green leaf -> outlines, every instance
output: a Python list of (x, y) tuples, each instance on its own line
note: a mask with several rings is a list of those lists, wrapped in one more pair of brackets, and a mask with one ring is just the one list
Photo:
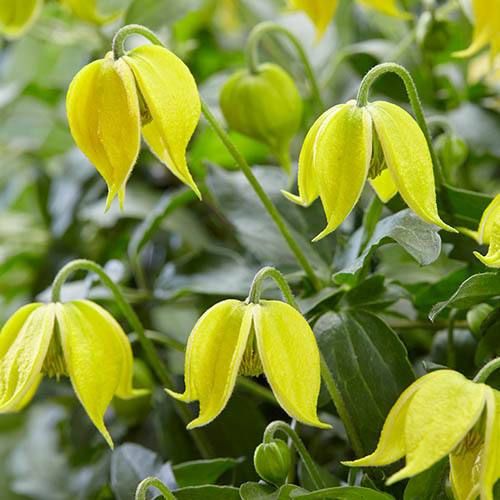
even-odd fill
[(435, 261), (439, 256), (441, 249), (441, 240), (438, 234), (439, 228), (423, 221), (410, 210), (403, 210), (380, 221), (375, 228), (372, 236), (365, 246), (364, 250), (360, 251), (361, 241), (358, 232), (353, 235), (352, 240), (359, 248), (349, 249), (350, 256), (343, 269), (334, 274), (333, 279), (337, 284), (354, 284), (367, 259), (376, 248), (391, 239), (403, 247), (420, 265), (427, 265)]
[(183, 488), (175, 490), (174, 493), (175, 497), (179, 500), (240, 500), (240, 497), (238, 488), (227, 486), (217, 486), (210, 485), (206, 486), (196, 486)]
[(360, 487), (351, 487), (348, 486), (344, 487), (337, 487), (324, 489), (313, 492), (304, 493), (300, 492), (291, 492), (291, 498), (297, 498), (311, 500), (324, 500), (328, 499), (335, 500), (392, 500), (395, 498), (387, 493), (383, 493), (372, 489)]
[(386, 323), (373, 314), (365, 311), (346, 311), (339, 314), (329, 313), (320, 318), (314, 329), (318, 339), (319, 346), (345, 410), (346, 415), (352, 426), (352, 430), (347, 429), (352, 443), (358, 455), (366, 455), (375, 449), (386, 416), (402, 391), (415, 380), (405, 347), (394, 332)]
[(184, 487), (214, 484), (223, 473), (235, 467), (245, 459), (223, 458), (200, 460), (186, 462), (173, 466), (173, 470), (177, 483), (180, 487)]
[(445, 500), (448, 498), (446, 494), (446, 484), (448, 476), (448, 459), (443, 459), (425, 471), (412, 478), (408, 483), (404, 492), (404, 500)]
[(442, 311), (448, 307), (459, 309), (467, 309), (486, 300), (492, 299), (500, 296), (500, 272), (488, 272), (474, 275), (464, 281), (453, 295), (447, 300), (439, 303), (434, 306), (429, 315), (432, 322)]
[(247, 482), (241, 485), (239, 490), (241, 499), (244, 500), (290, 500), (292, 492), (305, 492), (307, 491), (293, 484), (287, 484), (282, 486), (278, 489), (274, 486), (264, 483)]

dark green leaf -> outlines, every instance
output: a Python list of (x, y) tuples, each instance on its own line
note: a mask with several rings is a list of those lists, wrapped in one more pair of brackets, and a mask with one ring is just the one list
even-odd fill
[(179, 500), (240, 500), (240, 497), (238, 488), (227, 486), (216, 486), (210, 485), (208, 486), (196, 486), (178, 489), (174, 491), (175, 497)]
[(383, 493), (372, 489), (360, 487), (339, 487), (329, 488), (312, 492), (305, 493), (299, 492), (291, 492), (291, 498), (297, 498), (311, 500), (324, 500), (328, 499), (335, 500), (394, 500), (394, 497), (386, 493)]
[(446, 483), (448, 476), (448, 459), (443, 459), (425, 471), (410, 479), (404, 493), (404, 500), (447, 500), (446, 489)]
[(293, 484), (287, 484), (282, 486), (278, 489), (271, 485), (264, 483), (247, 482), (240, 486), (240, 495), (242, 500), (290, 500), (292, 492), (305, 492), (307, 491)]
[(210, 484), (214, 484), (223, 473), (233, 468), (243, 461), (243, 459), (225, 458), (216, 458), (218, 459), (200, 460), (186, 462), (173, 466), (173, 470), (177, 483), (181, 487), (196, 486)]

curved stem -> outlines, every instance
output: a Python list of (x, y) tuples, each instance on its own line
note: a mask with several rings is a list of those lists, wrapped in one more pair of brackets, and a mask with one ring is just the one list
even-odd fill
[(276, 433), (281, 432), (285, 434), (292, 442), (301, 458), (308, 473), (316, 489), (320, 489), (325, 487), (323, 480), (311, 456), (300, 438), (290, 425), (282, 421), (274, 421), (267, 426), (263, 436), (263, 442), (268, 443), (272, 442)]
[(292, 235), (288, 227), (272, 201), (263, 189), (243, 156), (236, 147), (229, 137), (225, 130), (212, 113), (206, 104), (202, 99), (201, 104), (203, 113), (210, 124), (247, 179), (267, 211), (277, 226), (300, 265), (301, 265), (316, 291), (320, 290), (322, 286), (313, 269), (302, 250)]
[[(173, 377), (159, 356), (152, 341), (148, 337), (142, 324), (136, 313), (124, 297), (118, 285), (111, 279), (100, 265), (92, 261), (83, 259), (77, 259), (63, 266), (54, 279), (51, 293), (53, 302), (59, 302), (61, 293), (62, 286), (69, 276), (75, 272), (80, 270), (94, 272), (106, 287), (111, 291), (117, 304), (133, 330), (135, 331), (149, 363), (158, 378), (163, 385), (169, 387), (173, 387)], [(201, 455), (208, 458), (211, 455), (210, 446), (201, 432), (197, 431), (192, 435)], [(190, 421), (192, 416), (188, 408), (184, 405), (175, 403), (176, 408), (182, 420), (186, 423)]]
[(156, 477), (148, 477), (141, 482), (138, 486), (136, 490), (135, 496), (135, 500), (146, 500), (147, 491), (151, 487), (156, 488), (163, 496), (167, 500), (175, 500), (175, 497), (165, 484)]
[(155, 45), (163, 46), (163, 44), (159, 38), (150, 30), (142, 25), (135, 24), (131, 24), (125, 26), (118, 30), (113, 39), (112, 44), (113, 57), (116, 61), (125, 54), (124, 43), (127, 38), (132, 35), (141, 35)]
[(274, 280), (280, 289), (286, 302), (299, 311), (299, 308), (288, 283), (282, 273), (275, 268), (268, 266), (263, 268), (256, 274), (252, 283), (248, 299), (249, 302), (254, 303), (258, 303), (263, 289), (263, 285), (266, 278), (270, 278)]
[(491, 361), (481, 368), (474, 378), (473, 381), (477, 383), (485, 383), (486, 381), (492, 373), (500, 368), (500, 356)]
[(306, 53), (299, 41), (292, 33), (282, 26), (274, 22), (266, 21), (255, 26), (250, 33), (247, 42), (246, 48), (247, 60), (250, 71), (254, 74), (258, 72), (259, 63), (258, 50), (259, 42), (264, 34), (275, 32), (286, 36), (295, 48), (303, 65), (311, 86), (312, 92), (317, 102), (319, 107), (324, 108), (324, 105), (319, 87), (318, 82)]
[(455, 330), (455, 322), (458, 311), (457, 309), (453, 309), (450, 314), (448, 327), (447, 330), (447, 364), (449, 368), (454, 369), (456, 368), (456, 350), (454, 330)]

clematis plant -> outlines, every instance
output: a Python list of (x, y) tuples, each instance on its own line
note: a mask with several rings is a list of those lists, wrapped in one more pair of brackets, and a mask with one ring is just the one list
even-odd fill
[(263, 300), (254, 292), (260, 281), (256, 277), (249, 299), (244, 302), (236, 300), (225, 300), (213, 306), (203, 314), (194, 327), (189, 337), (185, 360), (185, 391), (181, 394), (167, 389), (168, 394), (183, 402), (200, 401), (200, 415), (188, 424), (187, 428), (191, 429), (208, 424), (222, 412), (232, 393), (238, 375), (257, 377), (264, 373), (279, 404), (290, 416), (306, 424), (322, 428), (331, 427), (318, 419), (316, 407), (321, 383), (320, 366), (320, 355), (313, 332), (304, 317), (291, 305), (277, 300)]
[(417, 475), (448, 455), (451, 467), (450, 478), (454, 495), (457, 500), (471, 500), (479, 497), (483, 500), (493, 500), (493, 488), (500, 475), (500, 393), (487, 385), (470, 381), (459, 373), (451, 370), (439, 370), (420, 378), (403, 392), (387, 416), (377, 448), (372, 454), (358, 460), (343, 463), (349, 466), (385, 466), (406, 456), (406, 466), (387, 480), (387, 485)]
[[(290, 4), (292, 8), (303, 10), (315, 25), (318, 40), (322, 38), (327, 28), (334, 16), (340, 0), (290, 0)], [(361, 4), (379, 11), (385, 14), (399, 18), (407, 18), (412, 16), (398, 9), (396, 0), (358, 0)]]
[(133, 26), (134, 33), (141, 33), (156, 44), (139, 46), (128, 52), (123, 52), (123, 40), (130, 34), (129, 27), (122, 28), (115, 37), (113, 44), (114, 50), (104, 57), (87, 65), (74, 77), (67, 94), (67, 115), (71, 132), (76, 143), (106, 181), (108, 188), (107, 209), (117, 195), (123, 207), (126, 184), (139, 155), (141, 133), (151, 150), (172, 173), (191, 188), (201, 199), (201, 195), (189, 171), (186, 160), (186, 148), (200, 118), (201, 106), (196, 84), (187, 66), (174, 54), (162, 46), (157, 38), (147, 28)]
[(24, 306), (15, 312), (0, 331), (0, 413), (20, 411), (32, 399), (43, 376), (59, 378), (63, 376), (69, 376), (76, 394), (93, 423), (112, 448), (113, 443), (102, 418), (114, 395), (127, 400), (143, 393), (132, 389), (132, 370), (133, 360), (131, 347), (127, 337), (118, 323), (107, 311), (93, 302), (86, 300), (77, 300), (65, 303), (56, 302), (47, 304), (35, 303)]

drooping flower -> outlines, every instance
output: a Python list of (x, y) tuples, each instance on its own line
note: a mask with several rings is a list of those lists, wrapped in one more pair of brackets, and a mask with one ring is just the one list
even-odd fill
[(475, 54), (488, 45), (490, 46), (491, 62), (495, 59), (496, 55), (500, 53), (500, 11), (497, 0), (472, 0), (472, 6), (474, 18), (474, 27), (471, 45), (467, 49), (454, 53), (459, 57), (468, 57)]
[(465, 229), (461, 229), (461, 231), (476, 239), (479, 244), (484, 245), (489, 245), (488, 254), (483, 255), (477, 251), (473, 254), (488, 267), (496, 268), (500, 268), (500, 192), (488, 206), (483, 213), (479, 226), (477, 231), (472, 231)]
[(116, 60), (110, 52), (105, 58), (93, 62), (83, 68), (74, 78), (69, 88), (67, 98), (67, 114), (71, 132), (78, 146), (96, 168), (108, 185), (107, 209), (116, 195), (123, 205), (126, 183), (136, 162), (140, 147), (141, 127), (143, 137), (154, 154), (183, 182), (191, 187), (200, 198), (200, 193), (189, 171), (185, 156), (187, 145), (198, 123), (201, 112), (201, 105), (195, 81), (187, 66), (176, 56), (166, 48), (156, 45), (145, 45), (135, 48)]
[[(339, 0), (290, 0), (290, 7), (304, 11), (315, 25), (317, 34), (317, 39), (320, 39), (324, 34), (335, 14)], [(398, 8), (396, 0), (357, 0), (362, 4), (385, 14), (395, 17), (404, 19), (411, 16)]]
[(371, 455), (344, 464), (350, 466), (384, 466), (406, 457), (406, 466), (387, 480), (388, 485), (403, 479), (412, 477), (427, 469), (448, 455), (451, 467), (450, 479), (456, 500), (493, 500), (493, 488), (500, 475), (500, 393), (485, 384), (469, 381), (459, 373), (451, 370), (439, 370), (420, 378), (404, 391), (391, 410), (383, 427), (377, 448)]
[(103, 421), (104, 414), (114, 395), (126, 399), (141, 394), (132, 389), (132, 351), (128, 339), (120, 326), (112, 316), (100, 306), (88, 300), (78, 300), (65, 303), (35, 303), (24, 306), (15, 312), (0, 331), (0, 413), (16, 412), (22, 409), (32, 399), (43, 376), (55, 377), (68, 376), (79, 399), (91, 420), (112, 448), (113, 443)]
[(316, 406), (320, 388), (320, 361), (319, 352), (313, 332), (304, 317), (291, 306), (283, 302), (262, 300), (257, 304), (243, 302), (236, 300), (224, 300), (205, 312), (195, 325), (188, 340), (185, 362), (185, 393), (179, 394), (167, 389), (168, 394), (184, 402), (199, 401), (201, 414), (186, 427), (190, 429), (205, 425), (217, 417), (227, 404), (233, 390), (238, 374), (249, 376), (265, 375), (280, 405), (292, 417), (306, 424), (324, 428), (330, 427), (318, 420)]
[(398, 106), (387, 102), (378, 101), (359, 108), (354, 100), (335, 106), (321, 115), (312, 126), (305, 139), (299, 158), (298, 185), (299, 195), (282, 192), (289, 200), (307, 207), (319, 196), (323, 205), (328, 225), (314, 240), (319, 240), (337, 228), (347, 217), (358, 201), (367, 178), (370, 178), (372, 186), (382, 201), (386, 202), (399, 192), (408, 206), (425, 221), (451, 231), (456, 231), (441, 220), (437, 208), (432, 160), (424, 134), (411, 115)]

